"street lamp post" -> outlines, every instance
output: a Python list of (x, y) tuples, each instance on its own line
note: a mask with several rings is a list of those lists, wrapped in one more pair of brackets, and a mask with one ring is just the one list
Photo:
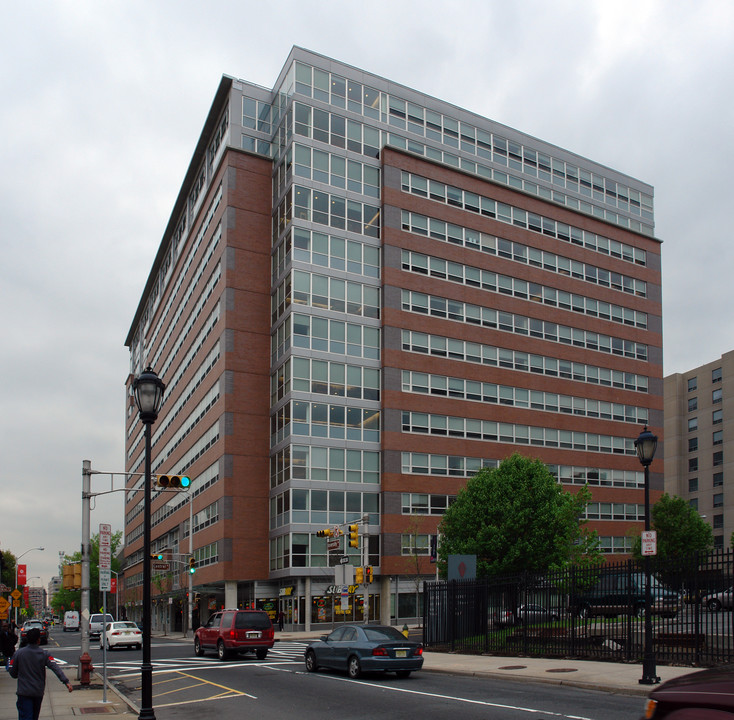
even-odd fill
[(141, 707), (138, 720), (156, 720), (152, 704), (151, 624), (151, 558), (150, 553), (151, 537), (151, 426), (157, 418), (166, 385), (149, 366), (134, 380), (132, 387), (141, 422), (144, 424), (145, 446), (144, 501), (143, 570), (143, 654), (141, 668)]
[[(30, 552), (36, 550), (43, 551), (46, 549), (43, 547), (35, 547), (27, 550), (20, 555), (16, 558), (15, 571), (15, 588), (18, 589), (18, 561), (26, 554)], [(18, 605), (15, 608), (15, 620), (16, 626), (18, 619)]]
[[(660, 680), (656, 673), (656, 659), (653, 647), (652, 628), (651, 564), (650, 555), (644, 555), (645, 588), (644, 648), (643, 665), (643, 674), (638, 683), (647, 685), (658, 684)], [(649, 431), (646, 425), (634, 443), (639, 460), (644, 468), (645, 531), (650, 531), (650, 520), (649, 467), (653, 460), (656, 451), (658, 438)]]

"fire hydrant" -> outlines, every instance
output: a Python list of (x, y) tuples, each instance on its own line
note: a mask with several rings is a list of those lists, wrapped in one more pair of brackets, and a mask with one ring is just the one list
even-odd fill
[(91, 656), (86, 652), (81, 655), (79, 668), (80, 670), (80, 683), (82, 686), (86, 686), (90, 685), (91, 675), (94, 669), (92, 665)]
[(409, 634), (409, 629), (406, 623), (403, 627), (402, 629), (402, 633), (407, 639)]

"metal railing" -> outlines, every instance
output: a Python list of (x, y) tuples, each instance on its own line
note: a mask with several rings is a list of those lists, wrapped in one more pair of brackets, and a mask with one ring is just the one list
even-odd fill
[[(644, 642), (645, 580), (642, 564), (631, 560), (618, 563), (607, 563), (597, 568), (572, 568), (564, 571), (477, 580), (425, 583), (424, 588), (424, 645), (432, 650), (513, 656), (571, 657), (622, 662), (638, 662), (642, 660)], [(652, 559), (652, 607), (653, 643), (658, 663), (705, 666), (734, 662), (734, 591), (734, 555), (729, 551), (668, 560)]]

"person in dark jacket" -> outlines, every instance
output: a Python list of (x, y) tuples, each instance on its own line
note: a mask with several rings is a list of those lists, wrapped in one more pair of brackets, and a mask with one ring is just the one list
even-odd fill
[(0, 651), (4, 658), (4, 666), (8, 664), (15, 651), (15, 647), (17, 643), (18, 638), (10, 625), (6, 622), (2, 622), (0, 629)]
[(46, 668), (50, 668), (54, 672), (61, 682), (67, 686), (69, 692), (73, 692), (73, 687), (69, 680), (51, 655), (45, 650), (40, 647), (40, 629), (31, 627), (26, 636), (27, 646), (18, 649), (13, 656), (8, 667), (8, 671), (13, 678), (17, 678), (17, 706), (19, 720), (38, 720), (45, 689)]

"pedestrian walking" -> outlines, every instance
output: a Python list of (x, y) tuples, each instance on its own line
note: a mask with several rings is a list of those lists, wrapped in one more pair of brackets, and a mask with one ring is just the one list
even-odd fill
[(277, 618), (279, 629), (279, 630), (283, 632), (285, 615), (283, 611), (281, 610), (278, 614), (278, 618)]
[(18, 638), (12, 627), (7, 622), (3, 622), (0, 626), (0, 652), (3, 656), (4, 659), (3, 663), (6, 667), (14, 653)]
[(27, 644), (15, 652), (8, 667), (8, 671), (13, 678), (17, 678), (17, 706), (19, 720), (38, 720), (45, 690), (46, 668), (50, 668), (71, 693), (73, 688), (69, 680), (51, 655), (45, 650), (40, 647), (40, 629), (31, 627), (26, 636)]

